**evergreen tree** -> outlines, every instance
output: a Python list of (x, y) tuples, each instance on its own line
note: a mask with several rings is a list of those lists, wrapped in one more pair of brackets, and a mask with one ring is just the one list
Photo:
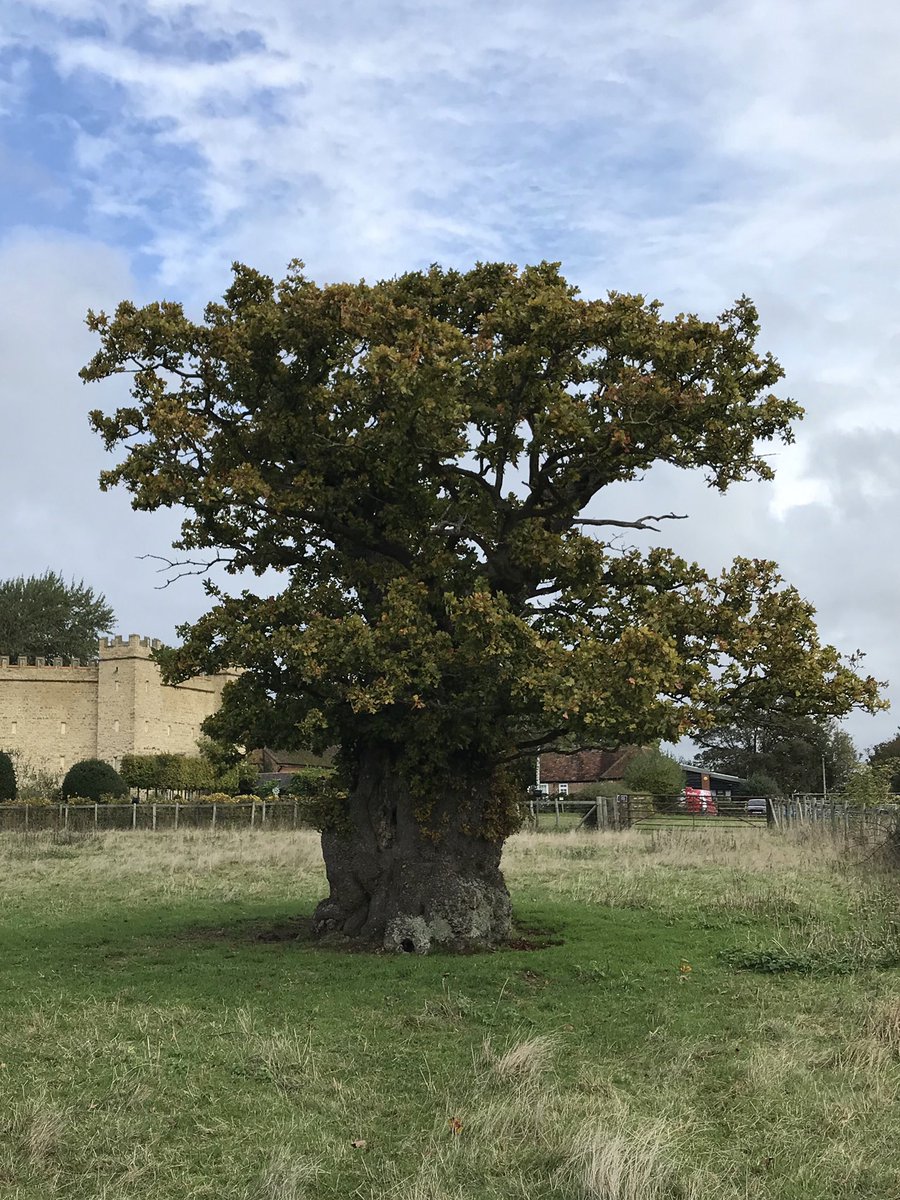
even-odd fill
[(68, 583), (57, 573), (49, 570), (40, 576), (20, 577), (0, 582), (0, 653), (14, 659), (20, 656), (51, 658), (57, 656), (87, 660), (97, 658), (99, 635), (112, 631), (116, 617), (106, 598), (81, 581)]
[(15, 800), (17, 795), (17, 782), (15, 770), (12, 759), (8, 753), (0, 751), (0, 802)]
[(109, 797), (119, 798), (128, 794), (128, 787), (119, 774), (110, 764), (98, 759), (88, 759), (74, 764), (67, 773), (61, 786), (61, 794), (64, 801), (73, 798), (82, 798), (98, 803)]

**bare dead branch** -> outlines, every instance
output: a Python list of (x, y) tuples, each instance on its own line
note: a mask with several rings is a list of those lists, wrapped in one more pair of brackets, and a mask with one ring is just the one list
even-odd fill
[(209, 560), (172, 560), (160, 555), (150, 554), (136, 556), (140, 560), (155, 560), (164, 564), (156, 569), (159, 574), (174, 571), (178, 572), (167, 578), (165, 582), (157, 586), (155, 590), (164, 590), (172, 584), (182, 578), (206, 574), (214, 566), (231, 563), (234, 559), (229, 556), (219, 555)]
[(631, 528), (641, 530), (649, 530), (660, 533), (658, 526), (649, 523), (667, 520), (678, 520), (687, 519), (687, 514), (667, 513), (669, 514), (651, 515), (643, 516), (632, 521), (612, 519), (592, 519), (580, 518), (576, 519), (575, 524), (601, 527), (605, 526), (621, 528)]

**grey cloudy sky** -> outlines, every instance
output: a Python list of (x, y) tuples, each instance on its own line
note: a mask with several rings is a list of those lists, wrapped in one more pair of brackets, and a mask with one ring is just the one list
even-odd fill
[[(895, 225), (900, 199), (900, 8), (883, 0), (740, 0), (583, 0), (346, 1), (339, 6), (282, 0), (124, 3), (120, 0), (6, 1), (0, 19), (0, 317), (3, 567), (7, 576), (52, 567), (103, 589), (119, 616), (121, 630), (172, 639), (175, 625), (200, 613), (205, 599), (194, 581), (157, 592), (154, 564), (138, 555), (166, 553), (178, 523), (172, 514), (133, 514), (124, 495), (100, 495), (95, 482), (105, 457), (85, 418), (89, 407), (114, 405), (116, 385), (82, 387), (76, 373), (95, 348), (82, 323), (85, 309), (166, 296), (195, 306), (223, 292), (234, 257), (279, 275), (295, 255), (316, 279), (374, 277), (436, 261), (464, 267), (480, 257), (526, 262), (553, 257), (588, 295), (614, 289), (658, 296), (673, 313), (687, 308), (712, 317), (745, 291), (761, 308), (763, 346), (778, 355), (787, 370), (785, 390), (808, 408), (794, 447), (776, 451), (777, 483), (742, 486), (722, 500), (688, 476), (656, 471), (639, 494), (613, 498), (621, 513), (665, 507), (692, 514), (664, 535), (681, 551), (714, 568), (740, 553), (774, 558), (818, 609), (822, 633), (845, 650), (866, 649), (872, 673), (900, 682), (898, 512), (900, 336), (896, 321), (900, 247)], [(898, 721), (891, 713), (848, 723), (861, 746), (891, 735)]]

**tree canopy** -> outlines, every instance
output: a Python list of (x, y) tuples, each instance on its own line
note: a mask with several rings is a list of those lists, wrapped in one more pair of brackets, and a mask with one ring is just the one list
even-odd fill
[[(783, 373), (774, 358), (756, 350), (757, 314), (745, 297), (714, 321), (683, 314), (666, 320), (658, 303), (623, 294), (585, 300), (550, 262), (523, 269), (492, 262), (462, 272), (434, 267), (380, 282), (316, 286), (295, 262), (281, 283), (239, 264), (228, 292), (195, 322), (173, 301), (88, 315), (101, 347), (81, 375), (86, 381), (130, 373), (132, 402), (109, 414), (94, 410), (91, 423), (121, 460), (101, 477), (104, 489), (124, 483), (138, 509), (186, 508), (178, 549), (187, 563), (222, 562), (230, 573), (280, 571), (284, 586), (275, 595), (243, 586), (234, 595), (208, 582), (211, 606), (162, 660), (169, 681), (230, 666), (245, 667), (207, 731), (218, 739), (253, 745), (338, 744), (350, 784), (349, 812), (335, 817), (332, 864), (353, 860), (354, 836), (382, 853), (378, 821), (353, 806), (388, 806), (411, 873), (443, 843), (461, 872), (465, 836), (498, 846), (512, 823), (502, 764), (539, 746), (673, 741), (735, 704), (825, 716), (878, 705), (877, 684), (817, 637), (813, 607), (783, 581), (774, 562), (740, 559), (716, 576), (663, 547), (641, 550), (621, 537), (655, 529), (664, 517), (615, 518), (601, 507), (606, 488), (639, 480), (655, 462), (702, 472), (712, 489), (773, 474), (763, 443), (789, 440), (801, 408), (771, 392)], [(370, 875), (355, 859), (351, 874), (329, 866), (332, 893), (366, 891)], [(385, 922), (368, 892), (366, 930)]]
[(681, 792), (685, 784), (685, 771), (676, 759), (653, 747), (646, 749), (632, 759), (625, 770), (624, 782), (628, 790), (648, 794), (655, 797), (670, 797)]
[(694, 735), (694, 739), (701, 749), (697, 760), (708, 768), (744, 777), (763, 776), (775, 782), (779, 793), (820, 793), (824, 784), (828, 790), (842, 790), (857, 766), (858, 756), (851, 737), (832, 720), (789, 711), (781, 704), (762, 712), (750, 712), (745, 708), (730, 722), (715, 725)]
[(97, 658), (99, 636), (112, 630), (115, 623), (115, 615), (106, 598), (82, 581), (67, 583), (59, 573), (49, 570), (43, 574), (0, 581), (0, 653), (15, 658), (21, 656), (50, 658), (56, 656), (86, 660)]
[(890, 782), (889, 786), (892, 793), (900, 793), (900, 730), (890, 738), (875, 745), (870, 750), (867, 757), (868, 764), (873, 767), (889, 767)]

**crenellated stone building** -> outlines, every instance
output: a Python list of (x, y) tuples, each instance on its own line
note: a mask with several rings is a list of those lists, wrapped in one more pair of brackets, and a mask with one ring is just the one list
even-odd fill
[(73, 763), (86, 758), (100, 758), (118, 767), (124, 754), (166, 752), (196, 754), (201, 722), (219, 707), (223, 686), (234, 673), (198, 677), (176, 686), (163, 685), (158, 667), (149, 655), (161, 642), (134, 634), (128, 637), (100, 638), (98, 661), (84, 665), (75, 660), (64, 666), (63, 659), (0, 659), (0, 749), (18, 752), (31, 767), (61, 777)]

